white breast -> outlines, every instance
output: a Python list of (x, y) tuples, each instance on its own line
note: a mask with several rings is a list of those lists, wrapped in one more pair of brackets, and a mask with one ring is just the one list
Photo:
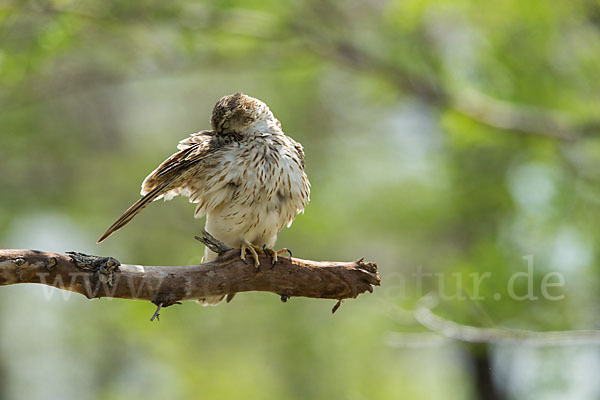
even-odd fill
[(230, 246), (239, 247), (243, 239), (260, 246), (264, 244), (270, 247), (274, 245), (277, 234), (286, 224), (290, 225), (298, 212), (302, 212), (308, 200), (309, 192), (308, 181), (302, 167), (302, 163), (292, 140), (284, 135), (274, 135), (263, 138), (256, 138), (251, 141), (236, 143), (237, 151), (229, 152), (227, 157), (221, 161), (221, 166), (226, 172), (223, 179), (220, 175), (215, 176), (211, 191), (202, 196), (203, 200), (198, 204), (199, 214), (207, 213), (206, 230)]

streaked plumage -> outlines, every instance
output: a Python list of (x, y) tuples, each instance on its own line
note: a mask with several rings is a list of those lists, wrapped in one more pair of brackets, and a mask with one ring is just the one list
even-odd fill
[[(212, 130), (198, 132), (179, 142), (178, 151), (161, 164), (143, 181), (141, 194), (144, 196), (128, 209), (107, 231), (98, 242), (103, 240), (126, 224), (150, 202), (162, 198), (168, 200), (178, 195), (188, 196), (191, 202), (196, 203), (195, 218), (206, 216), (205, 229), (215, 237), (229, 246), (239, 248), (248, 243), (258, 246), (273, 247), (278, 233), (286, 224), (290, 226), (298, 212), (303, 211), (309, 199), (310, 185), (304, 170), (304, 153), (301, 145), (283, 133), (280, 123), (265, 104), (259, 100), (239, 93), (221, 98), (216, 104), (211, 119)], [(204, 261), (212, 261), (218, 256), (206, 247)], [(205, 303), (217, 303), (221, 298), (203, 299)]]

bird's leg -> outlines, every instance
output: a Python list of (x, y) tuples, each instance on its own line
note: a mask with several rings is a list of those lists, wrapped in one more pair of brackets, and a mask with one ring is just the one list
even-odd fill
[(292, 253), (290, 249), (284, 248), (279, 250), (275, 250), (265, 246), (267, 245), (263, 245), (262, 249), (263, 251), (266, 255), (270, 255), (272, 259), (272, 266), (275, 266), (278, 260), (278, 256), (279, 254), (288, 253), (291, 259)]
[(252, 255), (254, 261), (254, 265), (257, 271), (257, 273), (260, 269), (260, 263), (258, 253), (261, 249), (259, 246), (256, 246), (245, 240), (243, 241), (241, 248), (241, 252), (240, 257), (243, 262), (246, 263), (246, 251), (249, 251)]

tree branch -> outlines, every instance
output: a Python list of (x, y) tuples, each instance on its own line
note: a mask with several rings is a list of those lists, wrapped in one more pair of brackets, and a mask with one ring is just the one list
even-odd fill
[(206, 264), (183, 266), (148, 266), (121, 264), (114, 258), (91, 256), (80, 253), (61, 254), (32, 250), (0, 249), (0, 286), (22, 283), (34, 283), (43, 284), (79, 293), (89, 298), (107, 297), (148, 300), (164, 308), (183, 300), (193, 300), (209, 296), (217, 296), (249, 291), (260, 291), (276, 293), (286, 300), (291, 297), (303, 297), (337, 299), (339, 304), (342, 299), (353, 298), (366, 291), (372, 292), (374, 287), (381, 283), (376, 264), (360, 261), (350, 262), (323, 262), (284, 257), (280, 257), (276, 265), (271, 268), (271, 258), (263, 254), (259, 257), (262, 267), (258, 273), (253, 265), (241, 262), (239, 250), (227, 250), (216, 260)]
[(474, 90), (464, 90), (455, 96), (450, 105), (458, 112), (478, 122), (497, 129), (518, 132), (524, 134), (549, 137), (565, 141), (571, 141), (576, 140), (593, 130), (598, 123), (597, 121), (590, 121), (580, 125), (574, 122), (564, 113), (557, 110), (552, 110), (498, 100), (485, 95)]
[[(429, 74), (409, 68), (405, 65), (383, 59), (347, 38), (328, 37), (322, 27), (314, 28), (306, 24), (306, 18), (295, 22), (291, 27), (292, 31), (298, 35), (308, 38), (307, 49), (323, 58), (361, 72), (373, 73), (385, 78), (400, 91), (435, 107), (449, 109), (468, 117), (481, 124), (503, 131), (550, 138), (568, 142), (577, 140), (592, 134), (597, 134), (600, 129), (600, 119), (591, 116), (585, 120), (580, 120), (564, 112), (557, 110), (499, 100), (478, 92), (473, 89), (456, 91), (443, 82), (438, 66), (445, 61), (435, 52), (436, 44), (429, 39), (425, 33), (419, 38), (412, 40), (429, 50), (422, 54), (424, 61), (433, 68)], [(327, 8), (321, 4), (320, 11), (323, 15), (323, 9), (333, 13), (335, 7), (330, 4)], [(351, 21), (346, 20), (339, 25), (352, 26)], [(341, 15), (336, 16), (343, 19)]]
[[(592, 344), (600, 344), (600, 330), (592, 330), (550, 331), (543, 332), (503, 328), (486, 328), (463, 325), (436, 315), (431, 309), (437, 305), (437, 299), (432, 296), (425, 296), (418, 304), (414, 312), (415, 319), (424, 327), (447, 338), (460, 341), (474, 343), (515, 344), (524, 344), (536, 346), (546, 346)], [(397, 344), (401, 341), (393, 340)]]

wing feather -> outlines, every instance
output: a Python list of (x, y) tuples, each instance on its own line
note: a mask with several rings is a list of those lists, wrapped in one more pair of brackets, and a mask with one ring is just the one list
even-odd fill
[(201, 164), (221, 149), (225, 143), (222, 139), (211, 131), (204, 131), (192, 135), (191, 137), (180, 142), (180, 151), (174, 154), (162, 163), (143, 181), (141, 194), (144, 196), (136, 202), (123, 213), (107, 230), (97, 242), (100, 243), (113, 233), (127, 224), (136, 215), (151, 202), (164, 197), (169, 199), (176, 195), (183, 193), (189, 193), (187, 186), (190, 177), (199, 178), (202, 173)]

